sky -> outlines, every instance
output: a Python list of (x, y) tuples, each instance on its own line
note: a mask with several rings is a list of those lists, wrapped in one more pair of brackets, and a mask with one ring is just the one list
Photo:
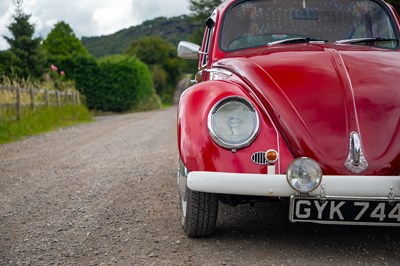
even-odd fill
[[(25, 14), (31, 14), (30, 23), (35, 25), (35, 37), (39, 37), (46, 38), (47, 35), (58, 21), (64, 21), (70, 26), (79, 39), (83, 36), (88, 37), (105, 35), (114, 33), (122, 29), (141, 24), (143, 21), (159, 17), (171, 17), (190, 14), (188, 0), (67, 0), (63, 1), (55, 0), (23, 0), (22, 8)], [(14, 0), (0, 0), (0, 50), (8, 49), (8, 45), (2, 36), (10, 36), (7, 26), (12, 22), (12, 15), (15, 11)]]

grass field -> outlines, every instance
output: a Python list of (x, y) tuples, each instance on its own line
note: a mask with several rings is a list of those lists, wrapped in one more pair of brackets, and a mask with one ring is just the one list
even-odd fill
[(44, 107), (34, 112), (28, 112), (22, 117), (20, 121), (12, 120), (0, 121), (0, 144), (2, 144), (19, 140), (26, 136), (36, 135), (59, 128), (92, 121), (92, 115), (85, 106), (81, 105), (77, 106), (68, 105), (61, 107)]

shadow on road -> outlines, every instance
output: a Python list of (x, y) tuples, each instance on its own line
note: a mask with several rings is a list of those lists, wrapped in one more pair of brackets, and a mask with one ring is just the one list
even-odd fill
[[(344, 225), (324, 225), (308, 223), (291, 223), (288, 218), (289, 208), (287, 202), (266, 202), (257, 204), (253, 207), (245, 204), (237, 207), (221, 206), (219, 215), (215, 240), (239, 245), (243, 245), (243, 249), (249, 246), (257, 250), (275, 250), (287, 255), (291, 254), (296, 257), (310, 256), (310, 262), (325, 261), (328, 257), (333, 262), (341, 258), (348, 262), (360, 262), (364, 265), (386, 264), (391, 265), (399, 260), (400, 235), (397, 227), (354, 226)], [(316, 261), (311, 258), (315, 257)]]

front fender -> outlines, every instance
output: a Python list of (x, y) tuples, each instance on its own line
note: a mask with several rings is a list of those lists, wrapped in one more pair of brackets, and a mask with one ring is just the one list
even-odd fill
[[(177, 124), (178, 146), (180, 157), (182, 161), (189, 171), (206, 171), (244, 173), (267, 173), (267, 165), (260, 165), (252, 162), (251, 157), (255, 152), (266, 151), (270, 149), (274, 149), (284, 154), (285, 158), (291, 157), (287, 161), (291, 160), (292, 157), (280, 137), (266, 112), (260, 104), (258, 100), (245, 85), (234, 81), (205, 81), (195, 85), (186, 90), (181, 96), (178, 108), (178, 119)], [(230, 96), (239, 96), (247, 99), (252, 103), (259, 115), (260, 119), (260, 130), (258, 135), (254, 141), (250, 146), (234, 151), (220, 147), (213, 140), (208, 132), (207, 121), (209, 113), (213, 106), (222, 99)]]

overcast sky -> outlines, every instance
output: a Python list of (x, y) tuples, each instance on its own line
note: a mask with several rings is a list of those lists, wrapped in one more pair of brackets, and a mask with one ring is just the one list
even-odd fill
[[(188, 0), (66, 0), (62, 1), (58, 0), (23, 0), (23, 7), (24, 13), (31, 15), (31, 23), (35, 25), (35, 35), (45, 38), (56, 22), (63, 21), (69, 24), (78, 38), (94, 36), (106, 35), (131, 26), (141, 24), (143, 21), (161, 16), (166, 17), (172, 17), (190, 13), (188, 6)], [(4, 50), (9, 47), (3, 37), (5, 35), (9, 36), (9, 32), (7, 26), (12, 21), (11, 17), (15, 12), (15, 6), (12, 0), (0, 0), (0, 50)]]

